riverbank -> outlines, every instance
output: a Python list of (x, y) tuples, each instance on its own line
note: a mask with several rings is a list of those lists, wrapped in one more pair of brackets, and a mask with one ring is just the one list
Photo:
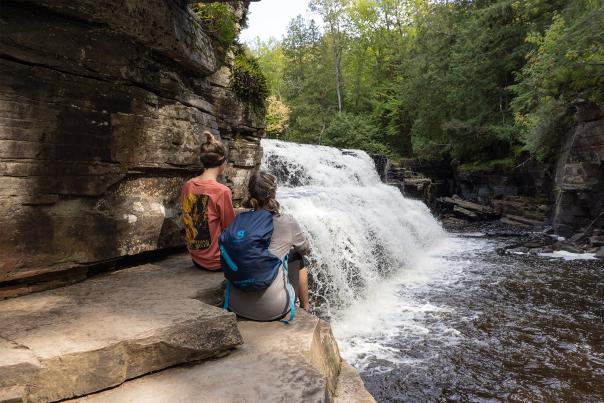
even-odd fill
[[(519, 251), (542, 253), (564, 252), (574, 254), (588, 253), (604, 259), (604, 210), (597, 210), (602, 201), (597, 194), (597, 186), (584, 196), (588, 198), (592, 207), (581, 220), (573, 221), (573, 226), (560, 224), (560, 216), (566, 214), (554, 199), (551, 174), (546, 166), (539, 166), (534, 161), (516, 170), (476, 172), (459, 172), (445, 161), (426, 161), (408, 160), (397, 165), (385, 166), (383, 176), (386, 183), (396, 186), (406, 197), (422, 200), (445, 225), (454, 228), (461, 228), (482, 223), (491, 227), (507, 226), (513, 232), (532, 232), (531, 237), (526, 242), (508, 246), (504, 249), (519, 248)], [(600, 179), (595, 177), (585, 181), (598, 184)], [(579, 204), (566, 207), (579, 211)]]
[[(572, 241), (574, 248), (593, 253), (604, 244), (604, 107), (585, 102), (577, 102), (574, 106), (574, 124), (564, 135), (560, 145), (547, 160), (541, 161), (527, 152), (518, 152), (506, 159), (476, 162), (463, 164), (446, 156), (426, 160), (415, 158), (404, 159), (391, 164), (377, 158), (376, 165), (383, 169), (380, 173), (386, 182), (398, 187), (406, 196), (422, 200), (429, 206), (436, 215), (444, 219), (457, 219), (471, 222), (496, 219), (508, 224), (527, 227), (552, 227), (552, 233)], [(599, 252), (604, 256), (604, 248)]]

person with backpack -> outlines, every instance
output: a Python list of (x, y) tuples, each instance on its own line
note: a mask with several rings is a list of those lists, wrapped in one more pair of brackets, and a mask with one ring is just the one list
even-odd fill
[(298, 297), (302, 309), (309, 311), (308, 292), (308, 276), (302, 255), (309, 253), (309, 243), (296, 220), (290, 215), (281, 213), (279, 204), (276, 199), (277, 182), (275, 176), (261, 170), (251, 176), (248, 186), (249, 196), (244, 205), (254, 210), (238, 214), (235, 220), (223, 233), (220, 238), (220, 245), (223, 268), (227, 282), (224, 307), (245, 318), (260, 321), (270, 321), (284, 318), (292, 320), (295, 314), (295, 301)]
[(203, 133), (206, 142), (201, 145), (200, 159), (204, 167), (202, 174), (186, 182), (181, 191), (182, 218), (185, 230), (185, 236), (188, 250), (194, 264), (201, 269), (216, 271), (221, 269), (220, 253), (218, 240), (223, 230), (229, 226), (236, 217), (232, 203), (232, 194), (230, 189), (217, 181), (218, 176), (224, 171), (227, 161), (225, 147), (208, 130)]

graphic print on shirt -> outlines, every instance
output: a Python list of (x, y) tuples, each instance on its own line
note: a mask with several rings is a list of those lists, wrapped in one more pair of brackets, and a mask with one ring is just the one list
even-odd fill
[(185, 228), (185, 235), (188, 246), (190, 250), (206, 249), (210, 247), (211, 243), (211, 236), (209, 227), (208, 212), (208, 204), (210, 199), (208, 195), (187, 193), (183, 198), (183, 220)]

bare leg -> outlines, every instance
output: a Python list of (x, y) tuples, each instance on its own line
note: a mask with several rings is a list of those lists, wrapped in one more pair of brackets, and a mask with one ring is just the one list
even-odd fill
[(308, 282), (308, 273), (306, 267), (299, 269), (299, 295), (300, 305), (303, 310), (309, 311), (309, 305)]

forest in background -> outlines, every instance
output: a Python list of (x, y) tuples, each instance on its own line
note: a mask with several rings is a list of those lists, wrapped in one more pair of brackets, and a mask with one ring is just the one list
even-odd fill
[(552, 158), (563, 135), (572, 125), (573, 104), (581, 101), (604, 105), (604, 0), (440, 0), (312, 0), (310, 8), (323, 20), (322, 26), (300, 16), (291, 21), (286, 35), (280, 40), (256, 41), (249, 50), (252, 67), (260, 69), (266, 78), (268, 97), (266, 104), (268, 136), (292, 141), (362, 149), (372, 153), (382, 153), (394, 158), (413, 156), (432, 159), (446, 156), (470, 167), (485, 163), (511, 165), (522, 152), (544, 161)]

